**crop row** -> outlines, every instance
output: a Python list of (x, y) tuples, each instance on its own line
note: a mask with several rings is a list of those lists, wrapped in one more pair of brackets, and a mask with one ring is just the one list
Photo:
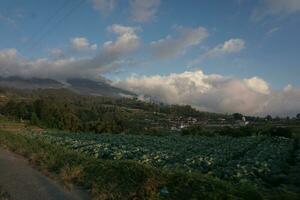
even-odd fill
[(117, 135), (101, 134), (102, 135), (86, 134), (59, 134), (47, 133), (34, 137), (38, 137), (52, 143), (65, 146), (73, 150), (81, 152), (100, 159), (119, 160), (132, 160), (163, 169), (177, 169), (189, 172), (194, 172), (211, 173), (218, 177), (223, 178), (237, 180), (246, 178), (259, 180), (269, 175), (281, 173), (286, 166), (287, 160), (293, 147), (293, 140), (284, 138), (258, 137), (242, 137), (238, 138), (226, 137), (189, 137), (171, 136), (165, 137), (143, 136)]

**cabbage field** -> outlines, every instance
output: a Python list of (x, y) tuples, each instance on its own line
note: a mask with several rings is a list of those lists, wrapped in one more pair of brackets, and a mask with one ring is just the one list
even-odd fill
[[(294, 140), (280, 137), (269, 137), (265, 136), (257, 137), (193, 137), (171, 136), (162, 137), (148, 136), (101, 134), (100, 135), (92, 134), (49, 133), (34, 136), (51, 143), (64, 146), (68, 148), (100, 159), (115, 160), (126, 160), (135, 161), (164, 170), (179, 170), (187, 172), (199, 172), (212, 175), (226, 180), (239, 181), (245, 179), (263, 182), (279, 177), (284, 180), (287, 175), (286, 171), (289, 167), (289, 161), (293, 155), (294, 145)], [(298, 157), (300, 157), (300, 151), (297, 151)]]

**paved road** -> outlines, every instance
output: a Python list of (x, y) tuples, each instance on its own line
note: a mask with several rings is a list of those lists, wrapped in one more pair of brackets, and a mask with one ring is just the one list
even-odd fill
[(54, 181), (50, 179), (31, 167), (27, 161), (22, 157), (8, 151), (0, 149), (0, 184), (4, 190), (10, 194), (12, 200), (77, 200), (88, 199), (87, 195), (83, 193), (78, 191), (74, 191), (70, 192), (65, 189), (60, 185)]

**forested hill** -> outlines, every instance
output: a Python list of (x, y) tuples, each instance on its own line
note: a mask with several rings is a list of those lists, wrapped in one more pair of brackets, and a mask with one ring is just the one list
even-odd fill
[(66, 89), (52, 89), (22, 90), (3, 88), (0, 91), (0, 114), (18, 120), (25, 120), (35, 125), (50, 128), (54, 128), (79, 132), (112, 133), (138, 133), (157, 132), (161, 133), (166, 130), (170, 130), (174, 127), (178, 126), (183, 122), (191, 119), (196, 120), (206, 120), (230, 117), (225, 115), (203, 112), (198, 111), (189, 106), (167, 105), (160, 103), (152, 103), (140, 101), (136, 98), (122, 98), (104, 97), (85, 95), (81, 95)]

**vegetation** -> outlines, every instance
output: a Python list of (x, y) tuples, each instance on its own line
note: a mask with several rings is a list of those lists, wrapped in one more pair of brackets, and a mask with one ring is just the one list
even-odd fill
[(42, 90), (25, 93), (18, 91), (9, 91), (5, 94), (10, 97), (5, 103), (0, 104), (0, 114), (4, 115), (15, 120), (25, 120), (30, 122), (31, 124), (49, 128), (80, 132), (109, 133), (129, 133), (148, 134), (152, 132), (165, 132), (171, 128), (170, 119), (178, 117), (179, 118), (195, 117), (203, 120), (212, 118), (215, 119), (221, 115), (210, 113), (200, 112), (194, 109), (190, 106), (167, 105), (161, 104), (143, 102), (136, 99), (121, 98), (119, 99), (104, 97), (81, 96), (69, 91), (59, 90)]
[[(182, 135), (189, 135), (212, 136), (216, 135), (239, 136), (262, 135), (274, 135), (288, 137), (292, 135), (288, 127), (294, 126), (299, 126), (299, 120), (293, 119), (279, 119), (268, 116), (264, 118), (245, 116), (239, 113), (235, 113), (231, 115), (225, 115), (213, 113), (201, 112), (194, 109), (190, 106), (171, 105), (167, 105), (159, 103), (144, 102), (137, 99), (84, 96), (73, 93), (67, 90), (51, 90), (21, 91), (9, 89), (2, 89), (0, 91), (5, 97), (3, 103), (0, 102), (0, 114), (4, 115), (12, 120), (29, 122), (32, 125), (36, 125), (45, 128), (64, 130), (73, 132), (106, 133), (114, 133), (158, 135), (166, 135), (172, 132), (177, 131), (183, 126)], [(213, 124), (217, 128), (213, 129), (207, 128), (206, 124)], [(244, 127), (245, 120), (251, 124)]]
[(286, 177), (285, 170), (289, 164), (288, 162), (294, 149), (294, 140), (285, 138), (263, 136), (257, 137), (239, 137), (235, 138), (229, 137), (196, 137), (184, 138), (177, 136), (158, 137), (146, 136), (111, 135), (107, 134), (97, 135), (91, 134), (48, 133), (41, 135), (30, 135), (30, 137), (42, 139), (46, 142), (66, 147), (72, 150), (83, 153), (95, 158), (107, 160), (125, 160), (134, 161), (165, 170), (178, 170), (188, 172), (199, 172), (212, 175), (216, 177), (237, 182), (243, 179), (250, 179), (258, 183), (267, 181), (271, 182), (272, 176), (275, 180), (278, 176)]
[(257, 136), (279, 136), (289, 138), (293, 137), (293, 134), (291, 128), (287, 127), (267, 126), (261, 127), (251, 126), (232, 127), (228, 126), (222, 127), (218, 127), (217, 129), (209, 130), (202, 127), (198, 125), (193, 125), (188, 127), (181, 130), (181, 134), (183, 135), (204, 136), (229, 136), (236, 137)]
[[(272, 194), (265, 191), (260, 191), (255, 185), (248, 182), (243, 182), (236, 184), (219, 180), (219, 179), (197, 173), (188, 174), (180, 172), (164, 171), (162, 172), (148, 166), (129, 161), (111, 161), (88, 157), (80, 153), (72, 151), (63, 147), (46, 142), (44, 139), (28, 137), (22, 134), (17, 134), (1, 132), (0, 137), (0, 143), (11, 150), (30, 158), (31, 162), (38, 166), (41, 170), (50, 172), (59, 176), (67, 183), (73, 183), (89, 190), (95, 199), (170, 199), (174, 200), (178, 199), (251, 199), (255, 197), (255, 199), (263, 199), (265, 195)], [(282, 195), (294, 196), (296, 194), (292, 193), (282, 193)]]
[[(0, 124), (0, 145), (25, 156), (42, 171), (54, 174), (63, 180), (66, 184), (72, 183), (89, 190), (96, 199), (281, 199), (295, 199), (299, 196), (300, 180), (299, 120), (292, 118), (283, 119), (270, 116), (264, 118), (245, 116), (239, 113), (228, 115), (200, 112), (189, 106), (167, 105), (156, 103), (144, 102), (134, 99), (81, 96), (65, 90), (52, 90), (20, 91), (0, 89), (0, 121), (7, 125)], [(33, 125), (39, 134), (33, 133), (28, 131)], [(41, 127), (51, 131), (43, 131), (35, 126)], [(14, 133), (3, 132), (9, 129)]]
[(8, 193), (6, 192), (0, 187), (0, 200), (9, 200), (10, 198)]

